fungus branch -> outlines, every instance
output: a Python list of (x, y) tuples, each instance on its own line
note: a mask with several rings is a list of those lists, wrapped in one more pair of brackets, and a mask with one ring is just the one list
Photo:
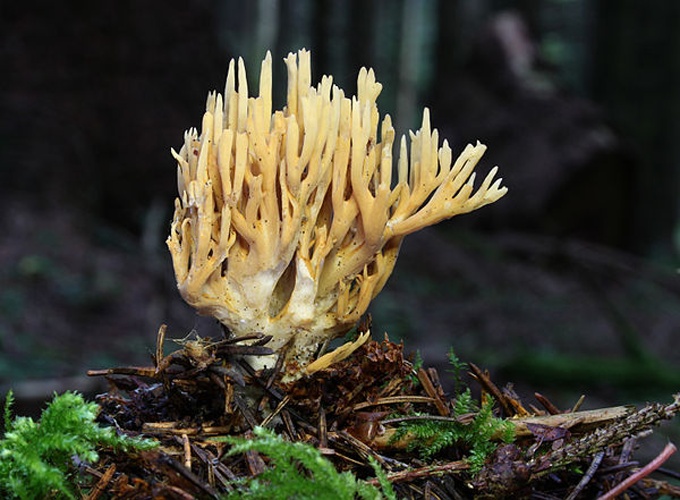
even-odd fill
[(410, 133), (410, 154), (405, 137), (401, 139), (396, 182), (392, 180), (394, 131), (388, 114), (381, 122), (376, 100), (382, 89), (372, 70), (360, 69), (357, 82), (357, 96), (349, 98), (326, 75), (316, 87), (311, 87), (310, 53), (304, 49), (285, 58), (288, 71), (287, 106), (272, 113), (272, 59), (269, 53), (262, 63), (258, 97), (249, 97), (244, 61), (230, 62), (224, 95), (209, 93), (200, 133), (194, 128), (186, 132), (180, 152), (172, 151), (178, 165), (178, 192), (174, 217), (168, 242), (181, 296), (201, 313), (214, 316), (238, 336), (260, 332), (274, 337), (270, 345), (276, 351), (289, 344), (288, 360), (307, 366), (320, 344), (344, 333), (360, 318), (392, 272), (403, 236), (458, 214), (469, 212), (501, 198), (506, 192), (494, 168), (475, 191), (473, 170), (486, 148), (481, 144), (467, 146), (452, 165), (452, 152), (446, 140), (440, 148), (437, 129), (431, 130), (428, 109), (424, 111), (421, 130)]

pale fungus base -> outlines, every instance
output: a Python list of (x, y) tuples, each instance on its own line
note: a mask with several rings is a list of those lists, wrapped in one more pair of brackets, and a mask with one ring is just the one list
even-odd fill
[[(421, 129), (410, 133), (410, 153), (402, 136), (394, 186), (392, 152), (395, 133), (389, 115), (383, 118), (378, 136), (379, 115), (376, 100), (382, 88), (372, 70), (360, 69), (357, 82), (357, 96), (349, 98), (325, 75), (317, 87), (310, 86), (310, 52), (303, 50), (284, 59), (288, 69), (287, 106), (272, 113), (272, 61), (269, 52), (261, 65), (259, 97), (249, 98), (244, 62), (238, 59), (238, 91), (234, 63), (230, 62), (224, 95), (209, 93), (200, 136), (195, 128), (186, 132), (183, 148), (172, 153), (178, 163), (178, 197), (168, 242), (181, 296), (201, 313), (213, 316), (237, 336), (260, 332), (273, 337), (268, 345), (276, 351), (286, 350), (286, 367), (291, 377), (300, 376), (324, 342), (341, 336), (357, 322), (392, 272), (403, 236), (458, 214), (467, 213), (501, 198), (507, 191), (492, 169), (475, 192), (473, 171), (486, 146), (469, 144), (454, 162), (446, 139), (440, 148), (438, 132), (430, 128), (429, 111), (425, 108)], [(318, 360), (310, 369), (326, 366), (352, 350), (348, 347)]]

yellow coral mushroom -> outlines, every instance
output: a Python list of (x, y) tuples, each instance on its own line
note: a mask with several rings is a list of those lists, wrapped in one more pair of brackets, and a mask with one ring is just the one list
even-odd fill
[[(200, 135), (196, 129), (187, 130), (180, 152), (172, 151), (178, 165), (178, 196), (168, 244), (182, 298), (201, 313), (213, 316), (237, 336), (260, 332), (273, 337), (268, 345), (278, 352), (285, 348), (288, 369), (300, 371), (311, 362), (320, 345), (345, 333), (357, 322), (392, 272), (403, 236), (458, 214), (469, 212), (500, 199), (506, 192), (493, 168), (475, 191), (473, 171), (486, 146), (469, 144), (454, 162), (446, 139), (440, 148), (438, 132), (430, 128), (429, 111), (424, 109), (421, 129), (410, 133), (410, 154), (402, 136), (394, 181), (392, 152), (395, 132), (388, 114), (381, 122), (376, 100), (382, 88), (372, 70), (360, 69), (357, 82), (357, 95), (350, 99), (325, 75), (317, 87), (311, 87), (310, 52), (303, 50), (284, 59), (289, 73), (286, 108), (272, 112), (272, 61), (269, 52), (262, 63), (258, 97), (249, 97), (244, 61), (230, 62), (224, 95), (209, 93)], [(327, 362), (348, 354), (345, 348)]]

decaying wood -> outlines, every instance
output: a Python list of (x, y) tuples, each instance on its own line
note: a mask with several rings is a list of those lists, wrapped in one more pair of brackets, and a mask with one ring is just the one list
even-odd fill
[(515, 437), (523, 437), (533, 435), (534, 433), (529, 426), (535, 424), (553, 428), (561, 428), (576, 431), (584, 431), (610, 423), (628, 415), (635, 409), (628, 406), (617, 406), (607, 408), (541, 416), (526, 417), (515, 419), (509, 419), (509, 421), (514, 427)]
[(110, 465), (101, 476), (86, 498), (86, 500), (95, 500), (101, 496), (105, 491), (111, 481), (116, 470), (115, 464)]

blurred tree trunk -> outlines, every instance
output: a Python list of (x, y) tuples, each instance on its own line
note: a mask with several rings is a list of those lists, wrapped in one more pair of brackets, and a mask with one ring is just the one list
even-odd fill
[(264, 56), (267, 50), (271, 51), (273, 56), (277, 53), (276, 42), (278, 34), (280, 4), (280, 0), (258, 0), (257, 5), (257, 15), (259, 19), (256, 26), (254, 47), (251, 50), (251, 60), (261, 60)]
[(671, 237), (678, 223), (678, 185), (680, 162), (680, 2), (655, 1), (642, 3), (631, 0), (614, 2), (601, 0), (597, 5), (595, 56), (593, 75), (595, 98), (605, 106), (607, 112), (623, 129), (623, 135), (637, 139), (635, 147), (642, 166), (637, 173), (633, 233), (637, 236), (638, 250), (648, 254), (668, 257), (672, 249)]
[(425, 2), (420, 0), (404, 0), (401, 15), (402, 22), (401, 27), (398, 88), (395, 123), (398, 130), (404, 131), (410, 128), (416, 128), (416, 110), (419, 94), (419, 84), (422, 78), (425, 55), (422, 44), (427, 29), (425, 21)]
[(433, 122), (441, 125), (447, 121), (449, 117), (440, 115), (449, 111), (446, 106), (440, 104), (449, 102), (450, 95), (452, 85), (459, 75), (468, 55), (468, 51), (474, 39), (490, 12), (489, 2), (485, 0), (440, 0), (437, 4), (436, 16), (437, 32), (434, 47), (434, 63), (432, 83), (430, 87), (431, 99), (431, 110)]

